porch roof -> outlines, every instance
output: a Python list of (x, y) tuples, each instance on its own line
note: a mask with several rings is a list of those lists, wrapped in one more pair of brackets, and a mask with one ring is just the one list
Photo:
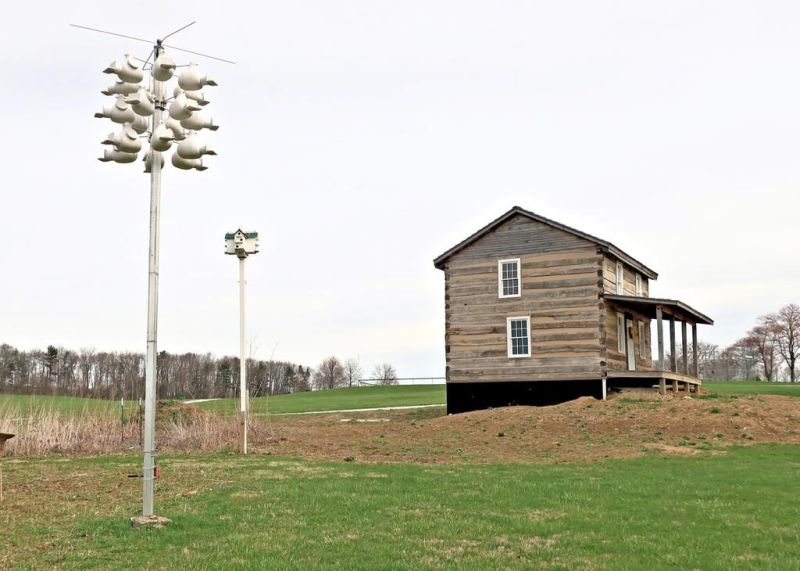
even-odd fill
[(656, 319), (656, 308), (660, 306), (664, 313), (673, 315), (678, 320), (692, 323), (713, 325), (714, 321), (709, 317), (681, 301), (667, 299), (620, 295), (605, 294), (604, 298), (609, 301), (620, 307), (626, 308), (626, 307), (644, 314), (652, 319)]

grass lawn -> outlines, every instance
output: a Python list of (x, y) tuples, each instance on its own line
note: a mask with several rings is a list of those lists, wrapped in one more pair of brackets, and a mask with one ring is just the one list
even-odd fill
[(139, 457), (59, 458), (6, 461), (6, 499), (3, 509), (4, 531), (0, 536), (0, 568), (211, 569), (487, 569), (555, 568), (560, 569), (711, 569), (751, 568), (792, 569), (800, 567), (799, 506), (795, 495), (800, 481), (800, 446), (760, 445), (689, 457), (655, 455), (591, 464), (533, 465), (445, 465), (326, 463), (265, 456), (205, 455), (161, 456), (162, 475), (157, 495), (157, 512), (174, 520), (169, 528), (132, 530), (126, 519), (140, 510), (140, 480), (125, 477), (139, 468)]
[(789, 383), (750, 381), (703, 381), (702, 386), (708, 390), (718, 392), (724, 394), (764, 394), (790, 396), (800, 397), (800, 383), (793, 384)]
[[(251, 398), (251, 414), (257, 415), (269, 413), (288, 413), (382, 407), (436, 404), (445, 404), (445, 385), (397, 385), (395, 386), (382, 386), (335, 389), (255, 398)], [(234, 414), (238, 409), (238, 399), (222, 399), (196, 405), (208, 410), (224, 414)]]
[[(14, 395), (0, 394), (0, 415), (13, 411), (25, 414), (35, 411), (40, 412), (53, 411), (69, 416), (81, 416), (86, 414), (103, 415), (114, 415), (119, 416), (120, 412), (119, 402), (85, 398), (62, 396), (34, 395)], [(126, 401), (126, 416), (131, 409)]]

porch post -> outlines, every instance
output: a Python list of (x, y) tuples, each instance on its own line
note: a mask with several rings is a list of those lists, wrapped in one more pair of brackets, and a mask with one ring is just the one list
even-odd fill
[(693, 357), (693, 375), (695, 378), (699, 378), (698, 373), (698, 348), (697, 327), (697, 323), (692, 323)]
[(656, 306), (657, 331), (658, 353), (658, 366), (659, 370), (664, 371), (664, 354), (663, 331), (663, 319), (662, 310), (660, 306)]
[(689, 368), (688, 360), (688, 356), (687, 325), (686, 321), (681, 321), (682, 345), (682, 355), (683, 365), (682, 370), (683, 374), (688, 376)]
[(670, 314), (669, 319), (670, 343), (670, 370), (673, 372), (677, 372), (677, 363), (676, 344), (675, 323), (674, 316)]

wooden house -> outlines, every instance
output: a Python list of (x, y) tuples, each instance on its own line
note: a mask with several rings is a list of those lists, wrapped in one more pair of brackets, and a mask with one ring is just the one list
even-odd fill
[[(656, 272), (611, 243), (516, 206), (434, 260), (435, 267), (445, 272), (445, 332), (447, 404), (450, 413), (514, 404), (550, 404), (589, 394), (603, 399), (612, 386), (659, 386), (663, 393), (670, 382), (674, 391), (699, 385), (696, 349), (691, 356), (686, 353), (696, 346), (698, 324), (714, 324), (710, 318), (679, 300), (649, 298), (650, 281), (658, 278)], [(665, 321), (669, 331), (669, 345), (665, 347), (664, 333)], [(656, 343), (658, 359), (652, 360), (652, 342)], [(656, 320), (656, 340), (651, 333), (651, 321)], [(676, 339), (676, 321), (680, 329), (680, 346)]]

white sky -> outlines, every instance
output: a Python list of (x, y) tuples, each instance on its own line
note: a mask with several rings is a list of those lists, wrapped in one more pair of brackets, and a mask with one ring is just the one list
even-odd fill
[(159, 349), (234, 354), (238, 348), (237, 270), (235, 258), (223, 255), (223, 234), (240, 226), (261, 234), (262, 253), (248, 261), (249, 329), (256, 357), (286, 359), (314, 366), (328, 354), (359, 357), (366, 371), (383, 359), (394, 363), (401, 377), (444, 374), (443, 277), (431, 259), (516, 204), (611, 241), (661, 273), (650, 294), (681, 299), (716, 319), (716, 327), (701, 327), (701, 338), (724, 345), (738, 339), (759, 315), (800, 298), (798, 207), (800, 203), (800, 3), (788, 1), (487, 1), (231, 2), (21, 2), (3, 6), (0, 155), (4, 173), (0, 196), (0, 340), (27, 349), (54, 344), (68, 347), (144, 351), (149, 185), (140, 165), (100, 164), (101, 140), (115, 126), (91, 116), (109, 101), (98, 92), (114, 79), (99, 72), (126, 51), (146, 55), (147, 45), (67, 27), (72, 22), (153, 39), (195, 19), (199, 23), (172, 39), (175, 45), (236, 60), (236, 66), (173, 53), (180, 63), (195, 61), (221, 85), (206, 89), (210, 112), (222, 129), (205, 137), (219, 153), (205, 173), (164, 170)]

